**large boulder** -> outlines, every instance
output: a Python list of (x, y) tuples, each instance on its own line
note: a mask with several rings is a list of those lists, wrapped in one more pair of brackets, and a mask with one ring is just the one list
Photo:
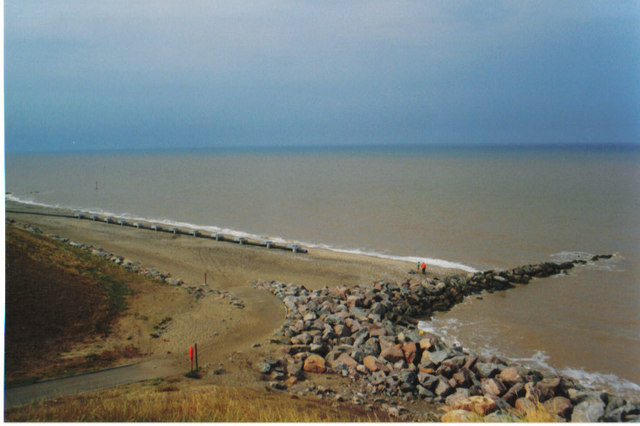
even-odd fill
[(573, 405), (569, 399), (561, 396), (557, 396), (544, 402), (543, 406), (551, 413), (564, 418), (567, 419), (571, 413)]
[(382, 351), (381, 352), (380, 356), (386, 360), (392, 363), (396, 363), (397, 361), (404, 360), (404, 354), (401, 348), (395, 347), (389, 347)]
[(402, 350), (404, 355), (404, 358), (407, 364), (415, 364), (419, 363), (420, 359), (417, 359), (419, 354), (419, 348), (416, 343), (411, 342), (406, 344), (402, 346)]
[(291, 343), (294, 345), (306, 345), (310, 344), (313, 340), (313, 337), (308, 333), (302, 333), (300, 334), (291, 338)]
[(494, 424), (499, 423), (515, 423), (521, 421), (518, 417), (513, 414), (507, 412), (501, 411), (497, 411), (486, 415), (483, 419), (483, 423), (490, 423)]
[[(388, 332), (387, 333), (387, 329), (380, 327), (375, 327), (369, 330), (371, 338), (372, 337), (376, 337), (387, 336)], [(394, 342), (395, 344), (395, 340), (394, 338)]]
[(506, 386), (512, 386), (517, 383), (524, 383), (524, 379), (522, 377), (518, 372), (517, 368), (513, 367), (508, 367), (503, 370), (498, 374), (497, 378), (503, 382)]
[(312, 373), (324, 373), (326, 370), (326, 364), (324, 358), (317, 354), (312, 353), (307, 356), (304, 362), (304, 366), (303, 367), (304, 371)]
[(438, 381), (436, 386), (434, 392), (437, 396), (445, 397), (452, 393), (453, 389), (448, 382), (448, 380), (444, 377), (439, 376), (441, 377), (438, 377)]
[(340, 354), (332, 365), (333, 366), (335, 366), (341, 363), (347, 366), (355, 369), (356, 368), (358, 364), (350, 355), (345, 352), (345, 353)]
[(475, 370), (478, 376), (484, 378), (489, 378), (493, 377), (500, 372), (498, 365), (494, 363), (476, 362), (475, 366)]
[(370, 309), (371, 313), (381, 316), (382, 316), (387, 312), (387, 308), (384, 304), (380, 302), (377, 302), (372, 305)]
[(287, 373), (290, 377), (295, 377), (299, 379), (303, 377), (303, 373), (302, 370), (303, 366), (302, 362), (289, 362), (286, 367)]
[(496, 379), (485, 379), (481, 384), (481, 386), (483, 393), (491, 395), (500, 396), (504, 394), (507, 390), (503, 383)]
[(455, 407), (460, 401), (465, 400), (470, 397), (470, 393), (468, 389), (462, 388), (458, 388), (455, 393), (452, 394), (445, 398), (445, 404), (452, 407)]
[(354, 317), (359, 319), (364, 318), (366, 318), (368, 314), (364, 309), (356, 307), (352, 307), (350, 308), (349, 309), (349, 313), (353, 315)]
[(470, 396), (470, 397), (461, 399), (456, 401), (453, 405), (453, 409), (460, 409), (475, 413), (481, 416), (484, 416), (488, 414), (496, 411), (498, 407), (495, 401), (488, 397), (484, 396)]
[(430, 361), (437, 365), (438, 364), (439, 364), (450, 356), (450, 354), (448, 350), (438, 350), (440, 351), (431, 352), (426, 352), (423, 354), (423, 358), (428, 353), (428, 357)]
[(342, 324), (337, 324), (332, 327), (336, 336), (341, 337), (346, 337), (351, 335), (351, 331), (350, 330), (346, 325)]
[(509, 405), (514, 405), (516, 400), (521, 397), (524, 397), (525, 395), (524, 385), (521, 383), (515, 383), (502, 397)]
[[(395, 342), (395, 336), (379, 336), (378, 339), (381, 353), (382, 352), (392, 347), (395, 347), (396, 343)], [(370, 334), (374, 332), (375, 331), (370, 331)], [(372, 337), (377, 337), (374, 335), (372, 335)]]
[(438, 377), (432, 374), (425, 373), (423, 372), (419, 372), (417, 376), (419, 382), (422, 386), (431, 391), (433, 391), (436, 387), (437, 386), (439, 381)]
[(378, 356), (380, 354), (381, 350), (379, 343), (377, 338), (369, 338), (360, 348), (365, 354), (370, 355)]
[(418, 396), (423, 399), (431, 399), (435, 397), (435, 394), (430, 390), (419, 384), (416, 387)]
[(587, 399), (575, 406), (571, 416), (571, 422), (590, 423), (598, 422), (605, 414), (605, 403), (599, 398), (587, 398)]
[(409, 392), (414, 391), (418, 382), (417, 377), (415, 371), (404, 370), (398, 373), (398, 378), (400, 382), (399, 386), (401, 391), (405, 392)]
[(577, 388), (569, 388), (567, 392), (568, 396), (574, 405), (576, 405), (582, 402), (587, 399), (592, 398), (598, 398), (602, 399), (606, 396), (601, 392)]
[(330, 347), (324, 344), (312, 344), (310, 345), (309, 346), (309, 351), (324, 356), (328, 354), (330, 349), (328, 348)]
[(354, 346), (359, 347), (363, 345), (369, 338), (370, 334), (368, 329), (366, 327), (360, 329), (353, 335), (354, 339)]
[(531, 382), (529, 382), (525, 384), (525, 398), (530, 400), (533, 401), (537, 401), (541, 400), (540, 396), (540, 392), (538, 388), (536, 388), (535, 383)]
[(364, 366), (371, 372), (381, 371), (388, 372), (390, 371), (390, 368), (383, 362), (379, 360), (373, 356), (366, 356), (363, 360)]
[(474, 376), (473, 372), (467, 368), (463, 368), (457, 372), (453, 374), (453, 378), (458, 386), (463, 387), (469, 387), (472, 383)]
[(524, 413), (528, 411), (533, 411), (537, 408), (535, 403), (530, 399), (528, 398), (522, 397), (517, 399), (514, 405), (514, 407)]
[(605, 410), (605, 415), (602, 421), (609, 422), (623, 422), (640, 421), (640, 404), (634, 404), (626, 401), (621, 405), (614, 403), (610, 399), (606, 409)]
[(364, 297), (365, 299), (364, 295), (351, 295), (347, 297), (347, 306), (350, 308), (354, 307), (361, 308), (363, 305)]
[(465, 365), (466, 361), (466, 356), (460, 355), (456, 356), (454, 356), (443, 361), (442, 364), (450, 366), (454, 371), (457, 371)]
[(425, 336), (418, 342), (421, 349), (425, 351), (429, 350), (435, 346), (435, 337), (427, 336)]
[(558, 392), (561, 381), (560, 377), (554, 377), (552, 378), (547, 378), (535, 383), (535, 387), (538, 392), (539, 400), (543, 402), (554, 397)]

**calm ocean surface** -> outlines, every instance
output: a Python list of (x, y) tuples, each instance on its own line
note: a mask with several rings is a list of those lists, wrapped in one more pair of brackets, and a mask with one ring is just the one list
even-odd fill
[(470, 299), (423, 326), (476, 351), (499, 354), (542, 369), (555, 370), (640, 400), (640, 163), (640, 150), (556, 149), (361, 149), (232, 150), (71, 154), (5, 154), (6, 186), (10, 199), (191, 225), (213, 230), (223, 230), (302, 242), (308, 245), (373, 253), (410, 260), (429, 259), (429, 263), (474, 269), (509, 268), (523, 264), (616, 252), (614, 259), (574, 269), (569, 276), (541, 280), (508, 291)]

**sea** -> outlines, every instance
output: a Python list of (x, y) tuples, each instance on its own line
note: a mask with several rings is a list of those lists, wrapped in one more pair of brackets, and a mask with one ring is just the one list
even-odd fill
[(310, 249), (318, 247), (457, 268), (467, 272), (506, 269), (527, 264), (578, 258), (588, 260), (595, 254), (614, 254), (613, 258), (574, 268), (568, 275), (542, 279), (502, 292), (469, 297), (463, 303), (420, 323), (420, 327), (482, 355), (494, 354), (541, 371), (569, 375), (584, 384), (640, 401), (640, 146), (490, 147), (401, 147), (363, 147), (265, 148), (5, 154), (5, 199), (201, 229), (303, 244)]

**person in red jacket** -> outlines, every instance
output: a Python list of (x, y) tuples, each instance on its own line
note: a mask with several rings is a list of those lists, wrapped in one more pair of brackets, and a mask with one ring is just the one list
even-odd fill
[(422, 262), (420, 266), (421, 270), (423, 275), (426, 274), (426, 266), (425, 262)]

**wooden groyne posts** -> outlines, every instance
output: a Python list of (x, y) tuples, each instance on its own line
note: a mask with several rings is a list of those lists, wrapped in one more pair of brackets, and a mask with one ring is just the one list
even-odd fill
[(268, 249), (277, 249), (304, 254), (308, 253), (308, 250), (297, 244), (287, 244), (285, 245), (277, 244), (270, 240), (262, 239), (256, 240), (243, 237), (234, 237), (218, 233), (213, 233), (208, 235), (196, 229), (183, 230), (176, 227), (166, 228), (156, 224), (147, 224), (140, 222), (129, 222), (123, 219), (115, 219), (109, 216), (105, 216), (101, 218), (96, 215), (88, 215), (81, 213), (76, 213), (73, 217), (77, 219), (81, 219), (95, 221), (101, 221), (107, 224), (112, 224), (124, 227), (126, 226), (144, 230), (149, 230), (157, 232), (171, 233), (175, 235), (187, 235), (196, 238), (200, 238), (209, 239), (222, 242), (229, 242), (241, 245), (246, 245), (260, 247), (264, 247)]

